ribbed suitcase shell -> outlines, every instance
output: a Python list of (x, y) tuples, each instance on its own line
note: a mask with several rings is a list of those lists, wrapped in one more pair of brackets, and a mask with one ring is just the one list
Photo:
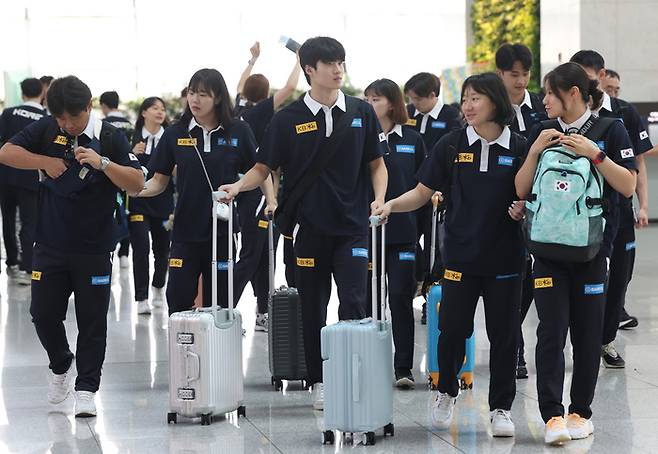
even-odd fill
[[(442, 293), (442, 287), (438, 284), (434, 284), (430, 289), (427, 302), (427, 332), (428, 336), (427, 353), (427, 370), (429, 377), (430, 386), (435, 390), (438, 386), (439, 371), (438, 358), (438, 342), (440, 333), (439, 324), (439, 309)], [(461, 388), (466, 389), (473, 387), (473, 379), (475, 351), (475, 331), (466, 341), (465, 350), (465, 357), (463, 365), (459, 372), (458, 376)]]
[(365, 432), (374, 431), (392, 423), (393, 403), (393, 393), (392, 334), (390, 322), (386, 321), (373, 323), (371, 319), (351, 321), (341, 321), (336, 324), (324, 327), (321, 332), (321, 353), (323, 360), (324, 400), (324, 415), (325, 429), (330, 430), (336, 429), (345, 432)]
[(282, 287), (273, 292), (269, 310), (269, 330), (268, 334), (269, 350), (269, 366), (272, 377), (276, 379), (291, 380), (302, 380), (307, 378), (304, 347), (301, 308), (301, 303), (297, 290), (293, 288)]
[(210, 308), (205, 308), (198, 311), (187, 311), (175, 313), (169, 318), (170, 398), (170, 410), (185, 417), (197, 417), (203, 414), (220, 414), (237, 410), (243, 400), (243, 388), (241, 315), (237, 310), (233, 311), (234, 319), (229, 321), (229, 309), (219, 309), (217, 313), (217, 327)]

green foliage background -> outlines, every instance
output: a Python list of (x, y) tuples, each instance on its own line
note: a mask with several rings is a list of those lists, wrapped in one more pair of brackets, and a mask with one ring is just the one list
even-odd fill
[(538, 91), (540, 87), (540, 21), (539, 0), (474, 0), (471, 13), (474, 44), (466, 51), (470, 62), (488, 62), (491, 70), (495, 70), (495, 53), (498, 47), (505, 43), (523, 43), (531, 49), (533, 56), (533, 65), (529, 87), (530, 91)]

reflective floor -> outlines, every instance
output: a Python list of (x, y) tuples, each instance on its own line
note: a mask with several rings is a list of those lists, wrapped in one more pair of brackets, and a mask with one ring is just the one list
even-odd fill
[[(210, 426), (202, 426), (197, 422), (184, 422), (169, 426), (165, 423), (168, 404), (167, 320), (162, 308), (150, 316), (137, 316), (132, 298), (132, 273), (115, 265), (113, 281), (113, 299), (110, 307), (107, 354), (100, 391), (97, 396), (98, 418), (80, 420), (72, 417), (72, 400), (54, 407), (46, 403), (48, 373), (45, 354), (38, 342), (28, 313), (30, 290), (7, 281), (4, 263), (0, 280), (0, 452), (25, 453), (246, 453), (325, 453), (364, 450), (369, 452), (516, 453), (550, 452), (637, 453), (658, 452), (658, 298), (656, 282), (658, 263), (658, 226), (638, 233), (638, 259), (627, 302), (627, 310), (639, 318), (640, 325), (636, 330), (619, 332), (617, 345), (628, 366), (623, 370), (601, 369), (594, 409), (595, 435), (586, 440), (571, 442), (560, 448), (545, 447), (543, 443), (543, 425), (538, 412), (532, 347), (527, 355), (531, 378), (519, 382), (513, 413), (517, 436), (513, 439), (493, 439), (490, 435), (487, 407), (488, 370), (487, 365), (488, 349), (481, 306), (477, 315), (477, 346), (475, 387), (458, 398), (455, 422), (449, 431), (435, 431), (430, 427), (428, 409), (432, 395), (424, 385), (425, 328), (417, 322), (415, 375), (419, 385), (415, 391), (394, 391), (395, 438), (378, 438), (376, 446), (348, 445), (324, 446), (320, 444), (321, 413), (312, 411), (310, 396), (296, 383), (288, 383), (283, 393), (271, 390), (265, 333), (254, 332), (255, 298), (247, 291), (239, 304), (247, 331), (244, 342), (245, 399), (247, 418), (238, 420), (232, 415), (220, 418)], [(527, 345), (533, 346), (537, 321), (533, 308), (524, 327)], [(75, 345), (75, 319), (71, 303), (67, 324), (71, 344)], [(564, 399), (568, 404), (569, 365)], [(335, 322), (336, 302), (334, 298), (330, 311)], [(419, 321), (420, 299), (415, 301)], [(284, 283), (281, 272), (276, 283)]]

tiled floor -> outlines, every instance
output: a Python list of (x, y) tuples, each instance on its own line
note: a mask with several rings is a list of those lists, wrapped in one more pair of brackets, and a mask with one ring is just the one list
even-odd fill
[[(458, 401), (455, 422), (449, 431), (432, 431), (428, 416), (428, 405), (433, 395), (423, 385), (412, 391), (394, 391), (395, 438), (379, 439), (374, 447), (346, 445), (320, 446), (321, 415), (310, 408), (310, 395), (293, 382), (281, 393), (274, 392), (270, 385), (265, 334), (253, 332), (255, 300), (246, 293), (240, 304), (247, 333), (244, 344), (246, 419), (222, 418), (209, 427), (190, 422), (168, 426), (165, 421), (168, 408), (167, 318), (161, 309), (150, 316), (137, 316), (131, 299), (132, 279), (130, 271), (115, 269), (112, 301), (109, 317), (108, 347), (101, 388), (97, 398), (98, 418), (80, 420), (72, 417), (72, 402), (50, 407), (46, 402), (48, 373), (45, 355), (38, 342), (29, 317), (29, 289), (8, 282), (4, 268), (0, 280), (0, 453), (201, 453), (326, 453), (359, 450), (378, 453), (393, 452), (487, 453), (584, 452), (620, 454), (658, 452), (658, 297), (656, 283), (658, 264), (658, 226), (638, 233), (639, 254), (626, 307), (641, 320), (639, 328), (619, 333), (618, 346), (627, 363), (626, 370), (601, 369), (594, 407), (595, 435), (587, 440), (570, 443), (561, 448), (548, 448), (543, 445), (543, 425), (538, 413), (532, 351), (528, 352), (531, 379), (519, 382), (513, 413), (518, 435), (513, 439), (492, 439), (489, 434), (487, 404), (487, 344), (481, 307), (477, 315), (477, 363), (474, 389), (462, 395)], [(415, 375), (421, 384), (424, 380), (425, 328), (417, 323)], [(532, 345), (537, 321), (532, 309), (524, 329), (528, 345)], [(71, 303), (67, 325), (71, 344), (75, 343), (75, 321)], [(566, 379), (565, 399), (567, 403), (570, 374)], [(335, 299), (331, 311), (335, 314)]]

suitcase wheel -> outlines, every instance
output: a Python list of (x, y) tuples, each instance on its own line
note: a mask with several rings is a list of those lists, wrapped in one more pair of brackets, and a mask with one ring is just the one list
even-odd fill
[(375, 433), (373, 432), (367, 432), (363, 434), (363, 444), (367, 446), (371, 445), (375, 445)]
[(177, 413), (173, 412), (169, 412), (167, 415), (167, 424), (172, 424), (170, 423), (176, 424), (177, 422)]
[(274, 383), (273, 384), (275, 391), (281, 391), (283, 388), (283, 384), (282, 380), (278, 379), (273, 379)]
[(390, 424), (387, 424), (384, 428), (384, 436), (390, 435), (392, 438), (394, 435), (394, 426), (391, 422)]
[(434, 383), (431, 376), (429, 376), (428, 379), (428, 385), (431, 390), (438, 390), (438, 383)]
[(333, 431), (329, 430), (322, 432), (322, 444), (324, 445), (328, 444), (333, 445), (335, 441), (335, 436)]
[(212, 414), (210, 413), (206, 413), (208, 414), (202, 414), (201, 417), (201, 425), (210, 425), (212, 422)]
[(246, 418), (246, 407), (244, 406), (239, 406), (237, 410), (238, 419), (241, 416)]
[(464, 379), (460, 380), (460, 389), (463, 390), (468, 390), (473, 388), (473, 383), (467, 383)]

